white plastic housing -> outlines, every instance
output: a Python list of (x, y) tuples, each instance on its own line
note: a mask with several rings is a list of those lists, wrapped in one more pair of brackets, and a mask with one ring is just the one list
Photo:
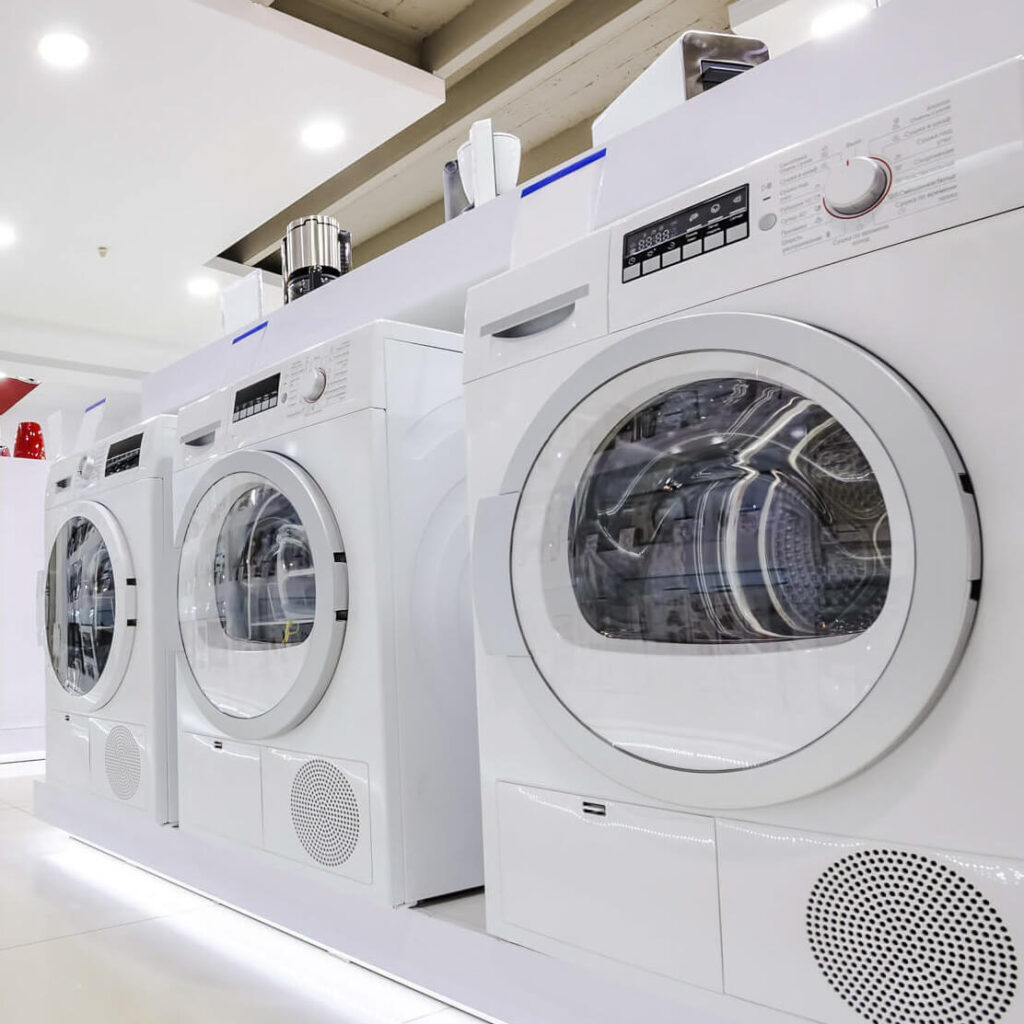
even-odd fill
[[(311, 348), (182, 410), (175, 478), (175, 536), (185, 542), (205, 491), (221, 478), (240, 471), (265, 478), (296, 509), (311, 555), (317, 608), (302, 643), (251, 644), (227, 639), (212, 612), (178, 658), (182, 828), (217, 833), (283, 859), (290, 869), (395, 906), (481, 884), (480, 813), (469, 588), (460, 336), (381, 321)], [(338, 808), (350, 806), (360, 823), (358, 842), (340, 861), (330, 852), (320, 859), (303, 845), (293, 816), (292, 785), (308, 761), (322, 774), (326, 824)], [(188, 618), (217, 592), (211, 577), (196, 588), (196, 573), (209, 572), (214, 559), (205, 555), (180, 562), (179, 609)], [(227, 717), (226, 707), (246, 701), (255, 680), (287, 662), (283, 697), (269, 709), (264, 701), (247, 717)], [(302, 397), (303, 384), (318, 367), (326, 376), (322, 395), (310, 403)], [(219, 708), (205, 695), (211, 676), (202, 666), (216, 659)], [(206, 523), (210, 543), (218, 543), (218, 524)]]
[[(994, 442), (1017, 410), (1018, 326), (1024, 317), (1018, 254), (1024, 242), (1024, 78), (1021, 60), (1013, 59), (800, 143), (763, 147), (764, 157), (637, 211), (585, 240), (473, 290), (467, 315), (467, 398), (489, 931), (499, 936), (706, 1007), (683, 983), (668, 981), (656, 950), (640, 944), (642, 963), (597, 926), (581, 937), (572, 914), (545, 916), (534, 889), (556, 902), (585, 897), (558, 889), (568, 870), (560, 856), (573, 815), (530, 813), (529, 839), (507, 825), (507, 793), (550, 792), (639, 808), (652, 832), (662, 811), (713, 819), (721, 911), (725, 1013), (738, 1020), (798, 1018), (842, 1022), (883, 1018), (853, 1008), (816, 962), (806, 929), (809, 896), (819, 878), (840, 858), (867, 850), (886, 863), (942, 864), (988, 900), (1019, 954), (1024, 928), (1020, 908), (1022, 818), (1007, 811), (1007, 781), (1020, 775), (1019, 723), (1024, 706), (1004, 667), (1013, 661), (1024, 556), (1018, 539), (1024, 483)], [(572, 595), (540, 580), (563, 571), (563, 537), (543, 532), (576, 493), (580, 467), (559, 470), (630, 419), (634, 368), (649, 375), (648, 398), (723, 354), (762, 381), (767, 357), (830, 388), (885, 450), (893, 484), (911, 510), (897, 545), (913, 562), (912, 602), (952, 611), (959, 625), (939, 629), (930, 614), (913, 614), (889, 638), (888, 672), (902, 659), (905, 685), (892, 687), (889, 710), (872, 693), (827, 736), (781, 758), (787, 790), (755, 783), (762, 769), (723, 772), (721, 782), (698, 786), (690, 773), (655, 765), (599, 738), (588, 708), (569, 710), (577, 686), (635, 713), (617, 720), (627, 730), (656, 719), (648, 706), (686, 679), (700, 714), (736, 704), (732, 723), (785, 681), (757, 651), (710, 654), (703, 700), (699, 659), (641, 642), (630, 660), (625, 641), (594, 634), (589, 659), (561, 658), (537, 624), (546, 615), (563, 637), (573, 630), (543, 608)], [(745, 228), (696, 252), (630, 272), (627, 238), (746, 188)], [(538, 310), (580, 287), (607, 295), (608, 329), (574, 338), (570, 319), (541, 327), (513, 360), (484, 327), (515, 311), (517, 293)], [(860, 154), (879, 155), (893, 166), (892, 188), (876, 209), (853, 221), (836, 221), (823, 207), (830, 169)], [(620, 874), (660, 873), (645, 833), (615, 849)], [(957, 988), (975, 1020), (1024, 1019), (1020, 997), (994, 1007)], [(603, 244), (609, 256), (605, 275), (565, 273), (545, 292), (542, 276), (579, 264)], [(620, 906), (621, 889), (589, 887), (580, 919)], [(646, 919), (666, 946), (680, 936), (654, 909), (626, 919), (625, 932)], [(531, 517), (537, 529), (517, 569), (512, 535)], [(698, 913), (683, 941), (716, 944), (718, 935)], [(634, 161), (639, 196), (665, 170)], [(905, 998), (895, 980), (875, 976), (869, 984), (895, 1002)], [(823, 700), (835, 697), (843, 677), (822, 668)], [(781, 341), (804, 333), (819, 340), (800, 353)], [(579, 865), (604, 855), (569, 844)], [(907, 978), (931, 992), (906, 956)], [(728, 674), (743, 692), (712, 685)], [(905, 1020), (931, 1019), (907, 1003)], [(792, 690), (791, 717), (807, 709)], [(955, 1017), (936, 988), (943, 1021)], [(949, 571), (946, 584), (927, 583), (931, 573)], [(896, 704), (905, 726), (893, 734)], [(750, 327), (726, 337), (741, 319)]]
[(174, 720), (172, 664), (175, 633), (168, 587), (172, 551), (170, 480), (176, 428), (175, 416), (158, 416), (94, 444), (90, 449), (57, 461), (51, 468), (46, 497), (46, 560), (63, 526), (74, 517), (85, 517), (99, 530), (109, 554), (114, 583), (115, 621), (107, 665), (90, 691), (72, 694), (59, 683), (48, 647), (45, 651), (47, 719), (47, 779), (60, 785), (88, 788), (93, 793), (162, 824), (177, 822), (177, 765)]

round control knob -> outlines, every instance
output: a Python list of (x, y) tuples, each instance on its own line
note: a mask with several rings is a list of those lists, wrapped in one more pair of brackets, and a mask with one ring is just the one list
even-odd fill
[(316, 366), (305, 371), (297, 389), (300, 396), (306, 403), (312, 403), (319, 399), (325, 391), (327, 380), (327, 376), (324, 370)]
[(80, 458), (78, 469), (79, 476), (84, 480), (89, 480), (95, 475), (95, 461), (91, 455), (87, 455)]
[(858, 156), (848, 160), (830, 176), (825, 192), (824, 203), (826, 210), (834, 216), (842, 218), (854, 218), (868, 213), (882, 201), (887, 193), (891, 182), (890, 170), (884, 161), (874, 157)]

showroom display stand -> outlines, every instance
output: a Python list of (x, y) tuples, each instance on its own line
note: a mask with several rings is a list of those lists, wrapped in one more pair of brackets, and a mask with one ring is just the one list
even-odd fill
[(351, 961), (412, 986), (450, 1004), (505, 1024), (621, 1024), (626, 1020), (648, 1024), (770, 1024), (794, 1018), (738, 1000), (726, 1005), (718, 993), (663, 984), (652, 974), (651, 990), (642, 990), (604, 973), (573, 965), (493, 937), (483, 932), (483, 921), (470, 923), (471, 913), (439, 916), (431, 908), (391, 909), (361, 897), (346, 895), (288, 870), (277, 858), (168, 827), (155, 827), (142, 816), (125, 815), (121, 806), (46, 782), (35, 783), (35, 814), (42, 820), (83, 841), (235, 909), (330, 950)]

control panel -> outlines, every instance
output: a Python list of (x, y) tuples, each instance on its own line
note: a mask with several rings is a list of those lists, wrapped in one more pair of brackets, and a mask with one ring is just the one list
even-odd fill
[(314, 414), (327, 405), (334, 406), (348, 398), (351, 344), (349, 338), (318, 347), (311, 352), (291, 361), (285, 371), (286, 387), (288, 394), (287, 416)]
[(384, 349), (377, 325), (369, 325), (364, 331), (314, 346), (272, 367), (265, 368), (260, 376), (243, 381), (226, 393), (225, 405), (219, 415), (214, 408), (196, 415), (193, 430), (201, 443), (203, 428), (219, 419), (225, 420), (224, 441), (229, 447), (234, 447), (371, 406), (386, 408), (386, 391), (383, 384)]
[(238, 390), (235, 394), (232, 418), (232, 422), (237, 422), (276, 407), (279, 401), (280, 379), (280, 373), (276, 373), (270, 376)]
[[(144, 434), (140, 433), (123, 439), (110, 445), (106, 455), (104, 476), (108, 477), (137, 468), (140, 464), (143, 438)], [(83, 477), (87, 477), (87, 469), (84, 464), (80, 469), (80, 473)]]
[[(614, 331), (676, 313), (777, 280), (1024, 206), (1024, 61), (1012, 59), (760, 159), (705, 185), (666, 199), (611, 226), (608, 308), (608, 327)], [(696, 259), (712, 250), (726, 254), (715, 260)]]
[(622, 282), (626, 283), (744, 240), (749, 237), (749, 185), (745, 185), (678, 211), (627, 233), (623, 239)]

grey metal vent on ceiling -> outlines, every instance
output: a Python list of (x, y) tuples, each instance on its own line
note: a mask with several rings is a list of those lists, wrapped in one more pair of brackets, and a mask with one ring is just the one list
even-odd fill
[(131, 731), (123, 725), (117, 725), (112, 728), (106, 739), (104, 754), (105, 770), (109, 785), (113, 793), (122, 800), (130, 800), (135, 796), (141, 783), (142, 763), (141, 748)]
[(893, 849), (865, 849), (837, 860), (821, 875), (811, 890), (806, 911), (806, 927), (811, 949), (822, 974), (848, 1006), (874, 1024), (994, 1024), (1009, 1010), (1017, 988), (1018, 966), (1012, 936), (991, 902), (964, 876), (945, 863), (918, 853)]
[(317, 863), (326, 867), (337, 867), (346, 862), (355, 850), (360, 836), (360, 818), (358, 804), (350, 782), (344, 773), (334, 765), (322, 759), (312, 759), (302, 765), (293, 779), (290, 798), (292, 823), (299, 841), (308, 855)]

